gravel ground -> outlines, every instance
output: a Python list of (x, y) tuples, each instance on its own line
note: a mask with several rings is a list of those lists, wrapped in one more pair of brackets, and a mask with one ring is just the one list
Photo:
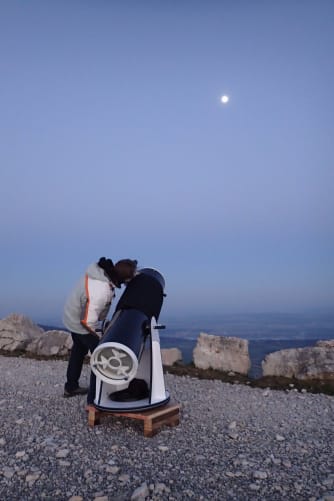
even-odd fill
[[(88, 428), (84, 396), (64, 399), (62, 393), (67, 363), (60, 361), (40, 361), (23, 358), (0, 357), (1, 376), (0, 487), (0, 500), (22, 500), (121, 501), (138, 499), (155, 500), (283, 500), (334, 501), (334, 397), (321, 394), (300, 393), (296, 391), (276, 391), (214, 381), (203, 380), (166, 374), (165, 379), (173, 401), (181, 404), (181, 421), (179, 426), (172, 428), (165, 427), (153, 438), (144, 438), (140, 421), (111, 417), (104, 418), (99, 426)], [(81, 384), (88, 384), (89, 366), (84, 366)]]

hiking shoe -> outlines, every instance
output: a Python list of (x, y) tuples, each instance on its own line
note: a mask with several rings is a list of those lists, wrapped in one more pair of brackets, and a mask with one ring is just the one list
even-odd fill
[(66, 390), (66, 387), (64, 390), (64, 395), (62, 395), (66, 398), (75, 396), (80, 395), (84, 395), (88, 393), (88, 388), (85, 388), (79, 387), (73, 390)]

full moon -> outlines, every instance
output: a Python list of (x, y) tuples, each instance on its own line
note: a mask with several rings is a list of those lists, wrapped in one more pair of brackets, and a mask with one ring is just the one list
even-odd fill
[(229, 97), (227, 95), (223, 95), (221, 98), (221, 102), (224, 104), (225, 104), (229, 101)]

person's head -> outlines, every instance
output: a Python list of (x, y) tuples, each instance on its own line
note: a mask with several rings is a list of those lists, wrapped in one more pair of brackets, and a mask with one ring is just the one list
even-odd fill
[(136, 274), (137, 266), (137, 260), (125, 259), (120, 260), (114, 265), (112, 260), (103, 257), (98, 261), (97, 265), (104, 270), (105, 274), (116, 287), (120, 288), (121, 284), (129, 282)]
[(122, 259), (115, 264), (115, 270), (119, 279), (120, 284), (124, 283), (128, 283), (131, 279), (132, 280), (136, 273), (137, 269), (137, 260), (126, 259)]

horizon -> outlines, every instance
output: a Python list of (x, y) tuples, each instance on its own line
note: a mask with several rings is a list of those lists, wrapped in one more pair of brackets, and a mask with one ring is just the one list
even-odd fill
[[(164, 315), (163, 309), (160, 314), (158, 323), (166, 326), (166, 330), (184, 329), (191, 330), (204, 328), (211, 330), (216, 328), (223, 329), (225, 325), (234, 326), (246, 325), (250, 326), (252, 325), (259, 326), (266, 322), (270, 321), (271, 325), (278, 325), (283, 322), (284, 323), (293, 324), (303, 322), (310, 322), (319, 326), (324, 322), (329, 322), (332, 327), (334, 327), (334, 313), (330, 310), (321, 310), (302, 312), (284, 312), (280, 311), (264, 312), (250, 312), (218, 313), (214, 315), (204, 313), (191, 316), (185, 315)], [(12, 314), (24, 315), (38, 325), (42, 325), (51, 327), (55, 327), (66, 330), (62, 323), (61, 318), (41, 317), (35, 317), (25, 313), (15, 311), (3, 316), (0, 316), (0, 320), (6, 318)], [(111, 318), (113, 312), (112, 310), (107, 318)]]

